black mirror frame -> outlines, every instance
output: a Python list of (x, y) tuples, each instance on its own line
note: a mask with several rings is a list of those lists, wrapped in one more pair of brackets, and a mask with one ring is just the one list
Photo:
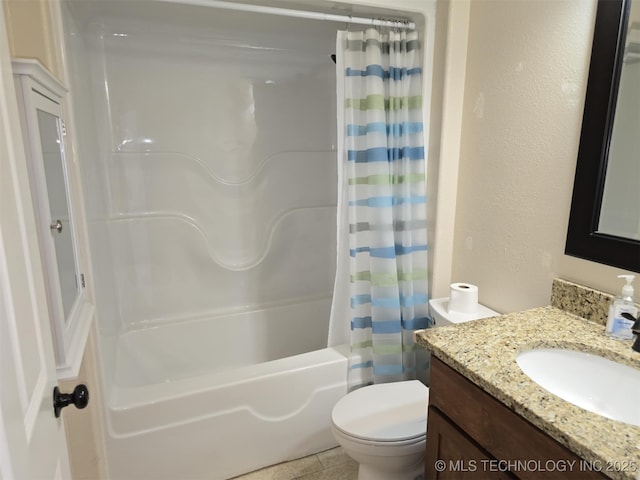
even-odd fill
[(578, 156), (565, 250), (565, 254), (640, 273), (640, 241), (597, 232), (615, 110), (631, 0), (598, 0), (593, 43)]

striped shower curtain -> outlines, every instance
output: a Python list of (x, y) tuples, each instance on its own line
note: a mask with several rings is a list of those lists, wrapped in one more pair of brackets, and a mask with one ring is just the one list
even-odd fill
[(422, 78), (420, 41), (416, 32), (382, 32), (374, 28), (361, 32), (338, 32), (338, 91), (343, 97), (343, 110), (340, 114), (344, 137), (341, 142), (345, 188), (343, 202), (346, 206), (344, 224), (348, 223), (350, 331), (351, 354), (348, 377), (349, 391), (369, 384), (423, 378), (428, 368), (428, 354), (413, 343), (413, 331), (431, 326), (428, 309), (426, 202), (426, 174), (422, 104)]

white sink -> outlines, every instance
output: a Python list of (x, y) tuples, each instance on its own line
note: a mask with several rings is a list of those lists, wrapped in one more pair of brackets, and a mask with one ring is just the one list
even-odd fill
[(517, 355), (516, 361), (523, 372), (539, 385), (551, 393), (579, 407), (608, 418), (640, 427), (640, 370), (604, 358), (597, 355), (566, 349), (545, 349), (541, 348), (523, 352)]

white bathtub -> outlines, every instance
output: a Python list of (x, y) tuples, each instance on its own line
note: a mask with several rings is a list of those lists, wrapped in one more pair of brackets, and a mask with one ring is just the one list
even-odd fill
[[(337, 445), (330, 431), (330, 414), (334, 403), (346, 393), (347, 347), (327, 348), (296, 354), (296, 350), (309, 347), (311, 340), (324, 341), (327, 329), (322, 328), (322, 337), (297, 320), (305, 307), (308, 315), (326, 305), (326, 299), (309, 303), (275, 308), (267, 312), (250, 312), (217, 318), (170, 324), (125, 333), (118, 338), (113, 381), (107, 396), (106, 415), (106, 443), (110, 476), (113, 480), (180, 479), (225, 479), (269, 465), (314, 453)], [(218, 349), (212, 347), (221, 325), (237, 327), (235, 333), (226, 330)], [(268, 332), (286, 331), (285, 318), (295, 332), (284, 341)], [(251, 342), (250, 356), (237, 355), (244, 339)], [(261, 334), (248, 336), (252, 328)], [(263, 345), (258, 347), (256, 339), (263, 339)]]

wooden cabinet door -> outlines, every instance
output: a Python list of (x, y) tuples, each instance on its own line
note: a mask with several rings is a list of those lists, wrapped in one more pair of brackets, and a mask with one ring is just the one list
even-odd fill
[(428, 415), (426, 469), (426, 478), (437, 480), (454, 479), (458, 480), (477, 479), (500, 480), (516, 478), (508, 472), (497, 471), (495, 461), (489, 455), (445, 417), (435, 408), (429, 407)]

